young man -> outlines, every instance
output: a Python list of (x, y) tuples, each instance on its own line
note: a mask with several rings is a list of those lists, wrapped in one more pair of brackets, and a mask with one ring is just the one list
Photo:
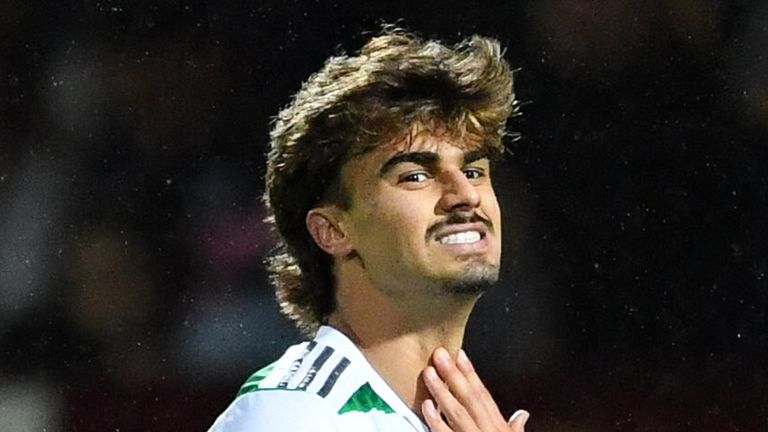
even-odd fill
[(283, 311), (315, 339), (289, 348), (279, 360), (256, 373), (245, 383), (233, 404), (218, 418), (210, 431), (522, 431), (528, 414), (521, 410), (507, 423), (461, 348), (467, 319), (478, 297), (498, 279), (501, 248), (500, 211), (491, 182), (491, 160), (502, 153), (505, 122), (514, 110), (512, 75), (496, 41), (475, 36), (453, 47), (422, 39), (398, 30), (387, 30), (367, 43), (356, 57), (333, 57), (307, 81), (288, 107), (280, 112), (271, 135), (265, 198), (282, 242), (280, 252), (270, 260), (270, 268)]

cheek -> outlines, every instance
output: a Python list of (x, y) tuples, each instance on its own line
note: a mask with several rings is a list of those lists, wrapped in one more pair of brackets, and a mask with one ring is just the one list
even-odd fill
[(492, 211), (494, 222), (496, 226), (500, 233), (502, 227), (501, 226), (501, 211), (499, 206), (497, 202), (493, 207)]
[(392, 243), (397, 243), (399, 239), (398, 226), (403, 222), (398, 214), (393, 211), (391, 203), (385, 197), (377, 196), (372, 194), (368, 196), (362, 195), (360, 198), (365, 200), (362, 206), (364, 210), (360, 212), (356, 218), (360, 236), (372, 247), (376, 249), (383, 248), (391, 249)]
[(487, 214), (493, 224), (496, 231), (497, 236), (500, 238), (502, 230), (501, 219), (501, 210), (497, 199), (491, 191), (488, 196), (488, 204), (486, 208)]
[(386, 244), (399, 250), (399, 254), (413, 254), (413, 249), (423, 244), (427, 223), (423, 219), (423, 210), (420, 210), (414, 202), (394, 199), (393, 197), (383, 197), (375, 202), (371, 202), (371, 208), (378, 210), (368, 216), (370, 221), (376, 220), (376, 226), (371, 227), (378, 230), (373, 236), (379, 239), (382, 244)]
[(500, 215), (500, 209), (498, 199), (494, 191), (493, 186), (489, 185), (485, 189), (482, 198), (483, 205), (487, 210), (491, 214), (496, 215)]

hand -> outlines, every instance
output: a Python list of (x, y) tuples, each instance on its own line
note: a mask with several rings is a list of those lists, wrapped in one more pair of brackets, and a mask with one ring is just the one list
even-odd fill
[[(481, 381), (463, 350), (459, 354), (455, 362), (444, 348), (437, 348), (433, 354), (433, 366), (428, 366), (423, 372), (423, 379), (434, 400), (430, 399), (425, 400), (422, 405), (422, 415), (433, 432), (524, 432), (524, 426), (529, 416), (526, 411), (519, 410), (506, 422), (488, 391)], [(445, 416), (446, 422), (441, 415)]]

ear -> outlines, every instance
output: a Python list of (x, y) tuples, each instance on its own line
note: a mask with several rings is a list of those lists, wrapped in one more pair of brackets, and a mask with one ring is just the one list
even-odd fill
[(341, 222), (341, 217), (340, 210), (334, 206), (327, 206), (310, 210), (307, 214), (305, 222), (308, 230), (317, 245), (325, 252), (333, 256), (344, 256), (349, 254), (353, 250), (350, 239)]

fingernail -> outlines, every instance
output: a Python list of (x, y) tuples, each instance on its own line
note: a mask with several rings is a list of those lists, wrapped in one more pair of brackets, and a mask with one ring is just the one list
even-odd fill
[(458, 358), (460, 361), (469, 363), (470, 361), (468, 357), (463, 349), (462, 349), (459, 351)]
[(443, 348), (438, 348), (435, 352), (435, 357), (436, 361), (442, 362), (446, 362), (450, 361), (450, 356), (447, 351)]
[(510, 417), (509, 422), (510, 423), (514, 422), (519, 420), (523, 426), (527, 422), (530, 416), (530, 415), (527, 411), (523, 410), (518, 410)]

